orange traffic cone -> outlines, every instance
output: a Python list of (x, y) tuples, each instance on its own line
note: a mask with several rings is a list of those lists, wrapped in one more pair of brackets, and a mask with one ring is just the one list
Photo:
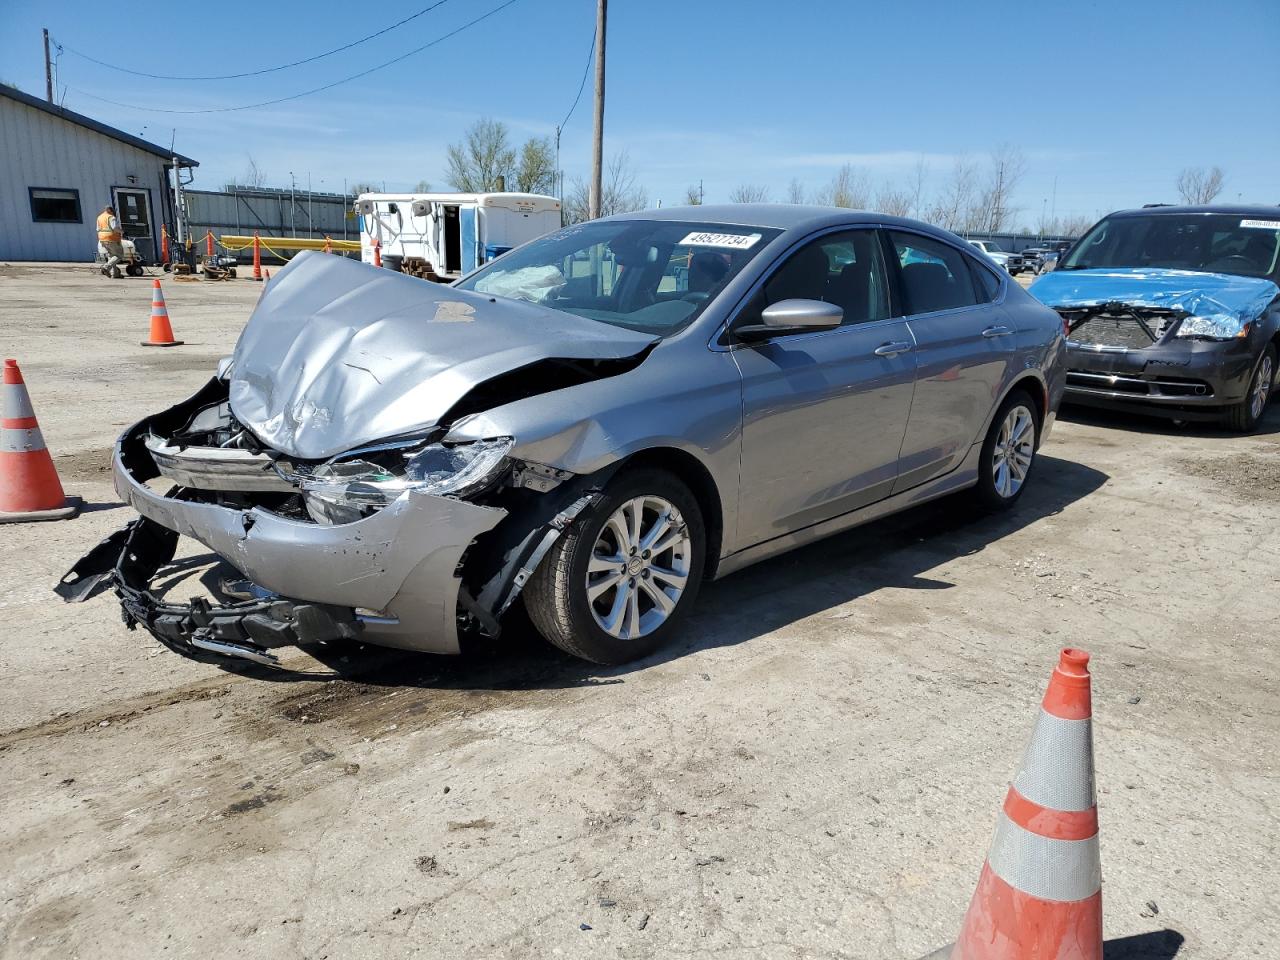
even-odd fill
[(1087, 668), (1089, 654), (1065, 648), (1054, 671), (1021, 766), (1008, 791), (991, 846), (956, 944), (930, 956), (939, 960), (1101, 960), (1103, 955), (1101, 881), (1091, 724), (1091, 679)]
[(0, 384), (0, 499), (0, 523), (62, 519), (74, 516), (80, 508), (79, 499), (66, 497), (39, 428), (17, 360), (5, 359)]
[(144, 346), (169, 347), (183, 344), (185, 342), (175, 340), (173, 334), (162, 291), (160, 279), (156, 278), (153, 282), (153, 298), (151, 308), (150, 336), (148, 341), (140, 342)]

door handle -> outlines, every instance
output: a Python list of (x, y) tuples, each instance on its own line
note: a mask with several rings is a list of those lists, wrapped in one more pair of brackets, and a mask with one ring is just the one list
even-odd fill
[(982, 331), (982, 336), (986, 338), (992, 338), (1010, 335), (1013, 331), (1006, 326), (1000, 325), (987, 328)]
[(874, 349), (874, 354), (881, 357), (893, 357), (912, 349), (912, 344), (908, 342), (888, 342)]

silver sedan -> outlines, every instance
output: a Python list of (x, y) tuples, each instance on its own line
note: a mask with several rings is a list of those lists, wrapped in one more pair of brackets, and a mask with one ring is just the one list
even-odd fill
[[(113, 587), (127, 619), (187, 656), (275, 661), (279, 646), (349, 640), (435, 652), (455, 652), (468, 632), (497, 636), (511, 604), (522, 601), (538, 630), (555, 645), (591, 661), (616, 664), (650, 654), (673, 634), (704, 581), (924, 501), (967, 489), (981, 510), (1007, 509), (1021, 497), (1064, 390), (1063, 329), (1059, 318), (955, 235), (909, 220), (803, 206), (738, 205), (652, 211), (574, 225), (506, 254), (450, 287), (331, 256), (303, 253), (270, 281), (234, 352), (199, 394), (126, 430), (114, 450), (115, 486), (141, 517), (85, 556), (57, 588), (70, 601)], [(172, 558), (179, 535), (200, 540), (238, 571), (213, 597), (174, 604), (150, 585)]]

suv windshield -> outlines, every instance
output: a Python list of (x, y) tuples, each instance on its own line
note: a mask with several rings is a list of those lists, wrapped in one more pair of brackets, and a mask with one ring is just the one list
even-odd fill
[(1150, 267), (1276, 278), (1280, 251), (1280, 215), (1267, 219), (1224, 214), (1154, 214), (1108, 217), (1096, 225), (1075, 247), (1060, 268), (1065, 270), (1116, 267)]
[(681, 221), (618, 220), (581, 223), (532, 242), (504, 256), (459, 282), (456, 286), (482, 293), (525, 300), (618, 326), (666, 336), (688, 325), (742, 268), (782, 231), (775, 229)]

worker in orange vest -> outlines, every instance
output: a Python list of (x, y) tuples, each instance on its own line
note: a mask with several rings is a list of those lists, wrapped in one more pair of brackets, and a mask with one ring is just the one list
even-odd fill
[(122, 243), (122, 232), (113, 206), (107, 205), (97, 217), (96, 226), (100, 251), (107, 257), (105, 265), (101, 269), (101, 273), (119, 280), (122, 276), (117, 264), (124, 259), (124, 251)]

